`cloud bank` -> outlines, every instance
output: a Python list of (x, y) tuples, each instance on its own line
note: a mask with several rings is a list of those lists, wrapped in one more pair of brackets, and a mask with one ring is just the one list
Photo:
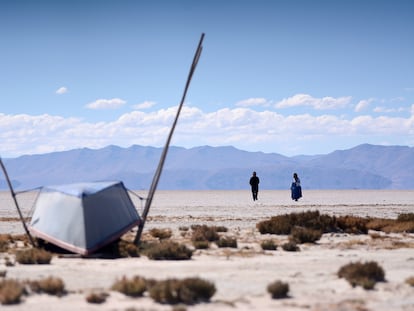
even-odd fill
[[(414, 104), (411, 108), (411, 115), (405, 118), (399, 117), (360, 115), (353, 117), (348, 117), (326, 114), (315, 116), (308, 114), (284, 115), (272, 110), (258, 111), (246, 107), (226, 108), (211, 112), (205, 112), (197, 107), (184, 106), (171, 144), (186, 147), (205, 145), (217, 146), (222, 145), (232, 145), (243, 150), (281, 153), (287, 155), (325, 153), (354, 146), (361, 143), (414, 145)], [(100, 148), (111, 144), (127, 147), (133, 144), (156, 146), (163, 146), (175, 116), (177, 107), (171, 107), (150, 112), (132, 111), (108, 122), (86, 122), (80, 119), (49, 115), (34, 115), (20, 114), (14, 115), (0, 114), (0, 156), (5, 157), (13, 157), (25, 154), (33, 154), (87, 147), (92, 148)], [(316, 107), (342, 105), (349, 104), (349, 98), (337, 99), (313, 100), (307, 97), (296, 97), (297, 102), (310, 103)], [(107, 101), (97, 101), (90, 105), (91, 109), (108, 108), (125, 104), (123, 100), (115, 99)], [(294, 104), (293, 97), (282, 101), (280, 106)]]

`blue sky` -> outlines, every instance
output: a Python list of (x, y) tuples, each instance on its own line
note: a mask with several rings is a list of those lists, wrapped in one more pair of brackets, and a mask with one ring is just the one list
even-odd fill
[(0, 0), (0, 155), (5, 158), (86, 147), (99, 148), (112, 144), (127, 147), (133, 144), (163, 146), (180, 100), (191, 62), (201, 33), (205, 33), (203, 52), (191, 84), (172, 144), (189, 148), (202, 145), (221, 146), (232, 145), (243, 150), (281, 153), (287, 155), (328, 153), (338, 149), (347, 149), (362, 143), (414, 146), (414, 1), (329, 0), (299, 1), (228, 0), (170, 1), (83, 1), (75, 0), (48, 1)]

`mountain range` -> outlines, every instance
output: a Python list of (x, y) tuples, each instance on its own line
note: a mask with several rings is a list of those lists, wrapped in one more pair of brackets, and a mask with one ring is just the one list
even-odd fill
[[(158, 187), (165, 190), (224, 190), (249, 189), (249, 180), (254, 170), (260, 178), (260, 189), (289, 189), (294, 171), (298, 173), (304, 189), (414, 189), (414, 148), (406, 146), (384, 146), (363, 144), (347, 150), (339, 150), (323, 155), (305, 155), (289, 157), (274, 153), (250, 152), (237, 149), (231, 146), (221, 147), (201, 146), (188, 149), (180, 147), (170, 147)], [(18, 190), (26, 190), (46, 185), (87, 181), (110, 180), (122, 180), (127, 188), (137, 190), (148, 190), (162, 152), (162, 148), (135, 145), (125, 148), (111, 145), (101, 149), (92, 149), (86, 148), (35, 155), (26, 155), (15, 158), (3, 159), (13, 186)], [(1, 175), (0, 180), (0, 189), (8, 189), (5, 180)]]

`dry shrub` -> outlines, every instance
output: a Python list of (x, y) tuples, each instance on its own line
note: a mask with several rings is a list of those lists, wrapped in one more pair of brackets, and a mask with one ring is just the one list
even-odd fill
[(6, 280), (0, 281), (0, 303), (3, 305), (7, 305), (16, 304), (20, 303), (22, 295), (25, 293), (24, 286), (19, 281), (12, 279), (8, 279)]
[(237, 248), (237, 239), (229, 237), (223, 237), (216, 241), (217, 246), (220, 248), (228, 247), (231, 248)]
[(291, 231), (291, 236), (288, 238), (292, 241), (298, 244), (305, 243), (314, 243), (321, 238), (322, 234), (321, 231), (317, 230), (311, 229), (295, 226)]
[(339, 228), (344, 232), (354, 234), (367, 234), (368, 230), (367, 228), (367, 224), (370, 220), (367, 218), (363, 218), (354, 216), (350, 216), (348, 215), (346, 216), (341, 216), (336, 219), (336, 223), (338, 227)]
[(213, 226), (212, 228), (217, 232), (228, 232), (228, 228), (224, 226)]
[(291, 241), (285, 243), (281, 245), (282, 249), (286, 251), (295, 252), (300, 250), (298, 246), (297, 246), (295, 242)]
[(109, 295), (110, 294), (103, 292), (99, 292), (101, 293), (90, 293), (90, 294), (86, 296), (86, 301), (89, 303), (97, 304), (101, 304), (105, 302), (106, 302), (106, 300)]
[(263, 250), (276, 250), (277, 248), (277, 244), (272, 240), (264, 240), (266, 241), (262, 241), (260, 245)]
[(397, 222), (414, 222), (414, 213), (404, 213), (400, 214), (397, 218)]
[(414, 233), (414, 220), (409, 220), (412, 214), (401, 214), (396, 220), (392, 219), (388, 219), (376, 218), (370, 220), (367, 224), (367, 228), (371, 230), (382, 231), (388, 233), (398, 233), (405, 232)]
[(156, 260), (186, 260), (191, 259), (193, 251), (185, 246), (184, 244), (180, 244), (176, 242), (170, 241), (163, 241), (155, 243), (151, 243), (147, 245), (147, 249), (145, 249), (144, 253), (148, 258)]
[(35, 281), (29, 281), (29, 285), (32, 291), (36, 293), (45, 293), (51, 295), (62, 296), (66, 293), (65, 290), (65, 286), (63, 280), (59, 278), (50, 276), (47, 278)]
[(28, 249), (19, 251), (16, 252), (16, 261), (21, 264), (50, 264), (52, 258), (52, 254), (49, 252), (43, 249), (33, 248)]
[(335, 232), (337, 231), (335, 218), (328, 215), (322, 215), (317, 211), (306, 211), (306, 212), (286, 214), (275, 216), (270, 218), (272, 219), (259, 222), (256, 226), (261, 234), (279, 234), (286, 235), (290, 234), (292, 229), (296, 226), (304, 227), (309, 229), (318, 230), (322, 232)]
[(219, 240), (219, 236), (217, 232), (215, 227), (212, 227), (204, 225), (198, 225), (196, 226), (192, 226), (193, 231), (192, 236), (192, 241), (208, 241), (210, 242)]
[(206, 240), (202, 240), (204, 241), (194, 241), (192, 242), (193, 246), (197, 249), (208, 249), (209, 247), (210, 242)]
[(412, 277), (408, 277), (405, 281), (405, 283), (406, 283), (411, 286), (414, 287), (414, 276), (410, 276)]
[(161, 240), (165, 239), (169, 239), (172, 235), (172, 233), (171, 229), (164, 229), (152, 228), (149, 233), (152, 234), (150, 235)]
[(361, 286), (365, 289), (373, 289), (376, 283), (385, 281), (385, 274), (383, 268), (374, 261), (369, 261), (371, 262), (361, 263), (362, 262), (351, 263), (341, 267), (337, 274), (339, 278), (345, 278), (353, 287), (357, 286)]
[(139, 257), (139, 250), (137, 246), (132, 242), (123, 240), (119, 240), (117, 247), (118, 258), (119, 257), (125, 258), (130, 257)]
[(168, 279), (163, 281), (159, 281), (149, 289), (150, 296), (157, 302), (165, 304), (176, 304), (183, 303), (188, 305), (203, 302), (208, 302), (215, 293), (216, 289), (214, 284), (208, 281), (198, 278), (187, 278), (182, 280), (174, 279)]
[(10, 234), (0, 234), (0, 252), (7, 252), (9, 250), (9, 246), (12, 241), (12, 238)]
[(147, 289), (147, 282), (144, 277), (136, 276), (132, 277), (134, 278), (129, 279), (124, 276), (121, 280), (117, 280), (112, 286), (111, 289), (115, 291), (117, 291), (124, 294), (125, 295), (133, 297), (141, 297)]
[(185, 231), (183, 232), (189, 231), (189, 227), (185, 226), (180, 226), (179, 229), (179, 231)]
[(288, 284), (281, 281), (277, 281), (273, 282), (267, 286), (267, 290), (271, 295), (273, 299), (278, 299), (285, 298), (289, 297), (287, 295), (289, 291), (289, 286)]

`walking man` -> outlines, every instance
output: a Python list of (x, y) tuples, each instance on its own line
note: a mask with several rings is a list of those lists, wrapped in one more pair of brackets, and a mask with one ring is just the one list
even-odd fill
[(254, 201), (257, 200), (258, 200), (258, 196), (259, 184), (260, 181), (256, 174), (256, 172), (253, 172), (251, 179), (250, 177), (250, 182), (253, 199)]

